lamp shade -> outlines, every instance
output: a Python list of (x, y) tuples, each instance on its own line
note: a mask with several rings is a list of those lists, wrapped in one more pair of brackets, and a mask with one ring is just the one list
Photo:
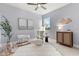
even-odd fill
[(39, 30), (41, 31), (45, 31), (45, 27), (43, 26), (41, 26)]

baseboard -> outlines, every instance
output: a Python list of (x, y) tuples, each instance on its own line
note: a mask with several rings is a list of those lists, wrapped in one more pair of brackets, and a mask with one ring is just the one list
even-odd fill
[(73, 47), (78, 48), (79, 48), (79, 45), (73, 44)]

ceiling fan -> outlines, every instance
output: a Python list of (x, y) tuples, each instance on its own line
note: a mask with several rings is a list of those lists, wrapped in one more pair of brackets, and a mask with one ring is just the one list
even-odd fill
[(26, 3), (29, 5), (35, 5), (36, 6), (35, 11), (38, 10), (39, 7), (43, 8), (44, 10), (48, 9), (42, 5), (48, 4), (46, 3)]

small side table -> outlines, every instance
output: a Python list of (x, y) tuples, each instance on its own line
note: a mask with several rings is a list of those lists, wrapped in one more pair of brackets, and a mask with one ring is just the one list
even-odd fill
[(45, 42), (48, 42), (48, 36), (45, 36)]

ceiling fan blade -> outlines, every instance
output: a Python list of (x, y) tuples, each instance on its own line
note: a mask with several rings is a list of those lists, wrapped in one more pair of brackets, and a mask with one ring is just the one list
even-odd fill
[(37, 5), (37, 3), (26, 3), (29, 5)]
[(46, 3), (37, 3), (43, 5), (48, 4)]
[(42, 8), (46, 10), (46, 9), (48, 9), (43, 6), (41, 6)]
[(35, 12), (38, 8), (38, 5), (35, 9)]

